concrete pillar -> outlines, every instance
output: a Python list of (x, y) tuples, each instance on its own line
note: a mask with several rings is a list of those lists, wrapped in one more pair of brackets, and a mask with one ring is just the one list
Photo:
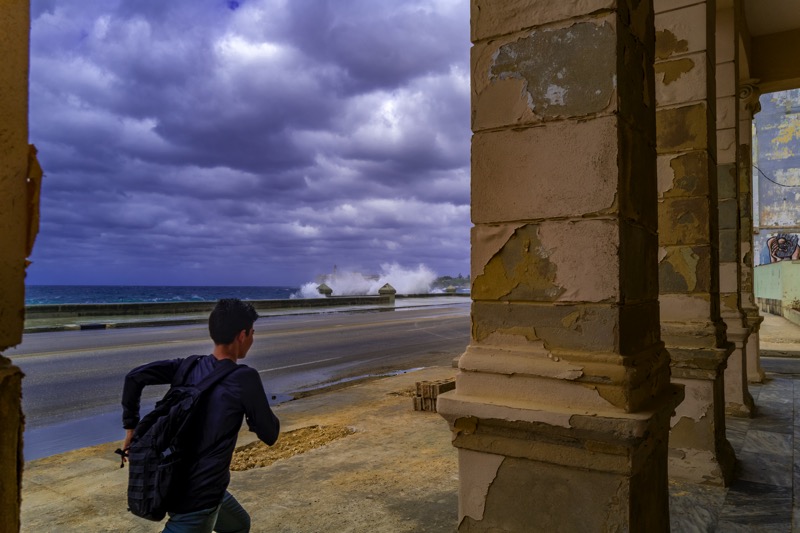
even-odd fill
[(725, 435), (724, 369), (732, 347), (727, 341), (719, 309), (719, 263), (718, 246), (715, 111), (716, 107), (714, 42), (715, 10), (713, 2), (675, 2), (671, 0), (655, 0), (657, 133), (659, 200), (659, 270), (662, 337), (670, 354), (673, 382), (686, 385), (686, 400), (675, 410), (670, 437), (670, 476), (695, 483), (727, 484), (731, 480), (735, 461), (733, 450)]
[[(36, 195), (29, 195), (28, 173), (30, 153), (28, 143), (28, 89), (29, 5), (27, 0), (3, 0), (0, 12), (0, 352), (21, 342), (24, 317), (24, 287), (25, 261), (37, 226), (32, 205)], [(20, 486), (23, 463), (22, 452), (21, 371), (6, 358), (0, 355), (0, 531), (18, 531), (20, 526)], [(35, 183), (30, 187), (35, 192)]]
[(318, 293), (323, 296), (328, 297), (332, 296), (333, 292), (333, 291), (327, 284), (323, 283), (317, 287), (317, 289)]
[(761, 93), (751, 79), (739, 84), (738, 96), (739, 108), (739, 180), (739, 201), (742, 231), (740, 248), (741, 252), (740, 259), (742, 276), (741, 281), (741, 300), (746, 322), (750, 330), (746, 351), (747, 363), (747, 378), (749, 382), (758, 383), (763, 382), (765, 374), (760, 361), (759, 330), (763, 320), (754, 296), (754, 258), (753, 235), (753, 202), (752, 129), (753, 117), (760, 109), (759, 97)]
[(459, 455), (459, 531), (669, 531), (666, 459), (669, 418), (683, 391), (669, 382), (669, 359), (660, 339), (658, 312), (654, 102), (653, 95), (653, 18), (651, 2), (509, 2), (505, 0), (472, 0), (472, 223), (472, 325), (470, 345), (460, 359), (456, 390), (438, 397), (438, 411), (448, 420)]
[(726, 337), (735, 347), (729, 358), (724, 377), (725, 387), (725, 410), (728, 415), (749, 417), (754, 413), (754, 401), (748, 389), (746, 349), (751, 329), (747, 323), (741, 304), (741, 247), (742, 231), (739, 207), (738, 136), (739, 121), (738, 84), (738, 40), (735, 11), (733, 6), (716, 11), (716, 96), (717, 170), (719, 229), (720, 313), (726, 325)]
[(394, 306), (396, 294), (397, 292), (395, 288), (388, 283), (387, 283), (380, 288), (378, 292), (380, 296), (387, 296), (389, 299), (388, 303)]

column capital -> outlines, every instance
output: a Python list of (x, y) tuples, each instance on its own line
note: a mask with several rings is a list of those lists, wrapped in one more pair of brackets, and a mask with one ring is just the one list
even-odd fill
[(747, 80), (739, 81), (738, 97), (744, 106), (745, 109), (749, 111), (754, 115), (761, 110), (759, 99), (761, 92), (760, 88), (758, 84), (761, 81), (758, 79), (751, 79)]

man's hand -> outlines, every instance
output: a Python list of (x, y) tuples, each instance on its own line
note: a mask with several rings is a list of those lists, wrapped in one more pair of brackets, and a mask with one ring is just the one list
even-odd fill
[(130, 446), (132, 439), (134, 431), (133, 429), (126, 429), (126, 435), (121, 448), (115, 449), (115, 453), (121, 456), (120, 468), (124, 467), (125, 462), (127, 462), (127, 458), (128, 450)]

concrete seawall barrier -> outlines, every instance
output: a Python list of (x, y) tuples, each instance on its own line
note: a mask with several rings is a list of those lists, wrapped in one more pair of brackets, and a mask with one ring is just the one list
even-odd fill
[[(172, 302), (138, 303), (88, 304), (63, 304), (53, 305), (47, 304), (26, 306), (26, 319), (69, 318), (101, 316), (142, 316), (165, 315), (208, 314), (213, 308), (216, 302), (207, 302)], [(258, 310), (325, 307), (369, 305), (389, 305), (391, 299), (387, 296), (333, 296), (324, 298), (268, 300), (254, 300), (248, 301)]]

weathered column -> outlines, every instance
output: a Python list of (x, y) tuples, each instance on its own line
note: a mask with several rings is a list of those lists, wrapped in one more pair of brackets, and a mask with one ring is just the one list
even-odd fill
[(437, 407), (453, 428), (453, 443), (459, 450), (459, 531), (669, 531), (666, 461), (669, 417), (683, 390), (669, 382), (669, 360), (660, 338), (658, 311), (654, 103), (653, 94), (653, 17), (651, 1), (523, 2), (472, 0), (472, 113), (474, 134), (472, 148), (472, 325), (470, 345), (460, 359), (456, 390), (439, 397)]
[(719, 230), (720, 306), (720, 314), (726, 325), (726, 335), (728, 340), (734, 344), (734, 349), (728, 360), (724, 376), (725, 388), (725, 412), (730, 415), (748, 417), (754, 412), (754, 401), (748, 389), (746, 349), (750, 332), (741, 303), (741, 235), (742, 231), (739, 208), (738, 137), (739, 120), (738, 113), (738, 40), (734, 7), (716, 11), (716, 90), (717, 170)]
[(746, 351), (747, 363), (747, 378), (749, 382), (762, 383), (765, 375), (760, 362), (759, 331), (761, 322), (765, 319), (760, 315), (754, 294), (754, 258), (753, 235), (753, 188), (752, 147), (752, 129), (753, 115), (760, 110), (759, 98), (760, 94), (752, 79), (739, 84), (738, 96), (739, 106), (739, 148), (738, 152), (739, 162), (739, 201), (742, 231), (741, 236), (741, 292), (740, 299), (746, 322), (750, 330)]
[[(29, 149), (27, 120), (28, 108), (28, 73), (29, 5), (27, 0), (4, 1), (0, 10), (0, 354), (7, 348), (21, 342), (24, 314), (24, 285), (25, 261), (35, 228), (28, 218), (31, 204), (28, 192)], [(20, 484), (23, 465), (22, 454), (22, 429), (21, 392), (22, 372), (6, 358), (0, 355), (0, 531), (18, 531), (20, 526)]]
[(669, 0), (656, 0), (656, 79), (659, 204), (659, 270), (662, 337), (670, 354), (673, 382), (686, 385), (686, 400), (675, 410), (670, 437), (670, 476), (697, 483), (725, 484), (731, 479), (735, 460), (733, 450), (725, 435), (724, 368), (732, 347), (725, 339), (725, 326), (719, 314), (719, 278), (716, 165), (714, 24), (715, 11), (713, 2), (680, 2), (681, 7), (674, 9), (676, 2)]

